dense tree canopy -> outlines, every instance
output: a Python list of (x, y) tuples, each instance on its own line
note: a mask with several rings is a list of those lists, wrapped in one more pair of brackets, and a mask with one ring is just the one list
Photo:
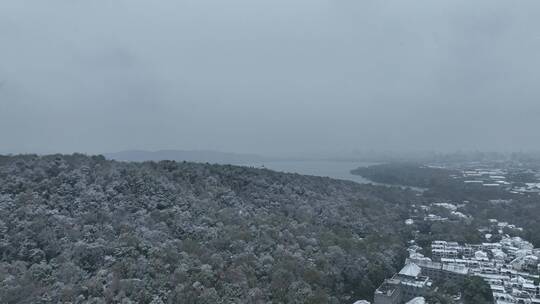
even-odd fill
[(462, 288), (462, 293), (464, 304), (489, 304), (494, 303), (494, 300), (492, 292), (488, 283), (479, 277), (473, 276), (467, 278), (464, 282)]
[(415, 192), (360, 185), (350, 182), (275, 172), (268, 170), (231, 166), (169, 162), (127, 163), (108, 161), (99, 156), (63, 155), (43, 156), (0, 156), (0, 303), (7, 303), (278, 303), (341, 303), (356, 298), (368, 298), (385, 277), (392, 275), (403, 263), (405, 242), (410, 232), (401, 224), (407, 216), (407, 207), (399, 201), (413, 201)]

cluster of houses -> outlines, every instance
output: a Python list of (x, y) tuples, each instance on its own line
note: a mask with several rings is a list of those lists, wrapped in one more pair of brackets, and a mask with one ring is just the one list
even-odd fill
[(539, 261), (540, 255), (540, 249), (534, 249), (531, 243), (518, 237), (511, 237), (505, 236), (500, 242), (462, 245), (455, 242), (435, 241), (431, 244), (431, 258), (420, 253), (421, 247), (413, 244), (409, 247), (409, 256), (403, 269), (391, 278), (384, 281), (374, 294), (374, 304), (401, 304), (413, 301), (419, 301), (430, 291), (436, 288), (433, 282), (452, 282), (459, 285), (469, 276), (477, 276), (482, 278), (490, 285), (496, 304), (540, 304), (540, 294), (539, 277), (540, 267)]
[(468, 275), (468, 270), (460, 265), (451, 265), (438, 262), (434, 262), (429, 258), (425, 257), (417, 251), (421, 248), (413, 245), (410, 249), (410, 256), (402, 270), (391, 278), (384, 281), (374, 294), (374, 304), (392, 304), (415, 303), (425, 303), (425, 296), (435, 288), (434, 281), (442, 280), (447, 281), (454, 281), (457, 285), (464, 280)]
[(469, 169), (462, 171), (462, 176), (464, 179), (464, 183), (469, 184), (477, 184), (481, 185), (485, 187), (492, 187), (507, 186), (512, 184), (506, 180), (506, 176), (507, 172), (502, 169)]
[(432, 243), (432, 263), (463, 267), (469, 275), (479, 276), (489, 283), (497, 304), (518, 303), (523, 304), (540, 303), (539, 270), (540, 249), (534, 249), (531, 243), (519, 237), (507, 237), (498, 242), (473, 245), (460, 245), (454, 242), (436, 241)]
[(482, 232), (486, 233), (485, 235), (486, 240), (490, 241), (491, 240), (493, 235), (491, 233), (487, 233), (488, 232), (496, 232), (500, 235), (503, 235), (506, 229), (507, 230), (521, 232), (525, 231), (524, 230), (523, 228), (518, 226), (514, 224), (510, 224), (507, 222), (499, 221), (496, 219), (489, 219), (490, 227), (486, 227), (478, 229), (480, 233), (481, 232)]
[[(461, 171), (461, 176), (453, 176), (456, 178), (462, 179), (465, 184), (474, 185), (479, 185), (485, 187), (498, 187), (506, 189), (512, 193), (516, 194), (531, 193), (540, 193), (540, 173), (531, 171), (530, 169), (526, 170), (513, 168), (506, 169), (494, 168), (487, 169), (483, 168), (472, 169), (468, 168)], [(527, 173), (531, 173), (536, 176), (537, 182), (521, 183), (515, 183), (511, 180), (508, 180), (508, 176), (511, 174)]]
[[(435, 202), (428, 205), (413, 205), (413, 208), (412, 212), (413, 218), (405, 220), (405, 225), (411, 225), (415, 223), (415, 221), (438, 222), (459, 221), (466, 221), (471, 219), (471, 216), (465, 214), (457, 210), (462, 207), (466, 205), (464, 204), (438, 203)], [(442, 209), (444, 212), (440, 213)]]
[(516, 194), (523, 193), (540, 193), (540, 183), (526, 183), (522, 186), (517, 186), (513, 188), (511, 192)]

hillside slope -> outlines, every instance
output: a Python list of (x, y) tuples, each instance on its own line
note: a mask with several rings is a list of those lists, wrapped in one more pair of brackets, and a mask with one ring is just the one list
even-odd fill
[(341, 303), (362, 297), (370, 297), (375, 287), (401, 264), (406, 231), (401, 224), (407, 214), (407, 207), (396, 202), (413, 200), (414, 193), (316, 177), (311, 177), (242, 167), (170, 162), (125, 163), (109, 161), (100, 156), (64, 155), (44, 156), (0, 156), (0, 303), (314, 303)]

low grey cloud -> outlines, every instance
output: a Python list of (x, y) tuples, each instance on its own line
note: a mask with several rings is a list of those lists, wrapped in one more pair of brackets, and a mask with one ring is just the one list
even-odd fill
[(540, 2), (533, 0), (515, 2), (499, 0), (388, 1), (318, 0), (233, 0), (229, 1), (207, 0), (157, 1), (5, 0), (0, 2), (0, 152), (79, 152), (98, 153), (129, 149), (210, 149), (268, 154), (281, 153), (334, 152), (358, 150), (498, 150), (507, 151), (540, 149), (537, 133), (540, 128), (540, 88), (537, 84), (540, 75)]

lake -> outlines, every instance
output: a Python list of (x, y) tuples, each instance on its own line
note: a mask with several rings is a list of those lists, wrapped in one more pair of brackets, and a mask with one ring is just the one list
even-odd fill
[(339, 161), (313, 160), (308, 160), (302, 161), (292, 160), (290, 161), (270, 161), (266, 162), (245, 164), (246, 166), (257, 167), (264, 167), (271, 170), (289, 173), (296, 173), (304, 175), (309, 175), (327, 177), (344, 180), (348, 180), (360, 183), (371, 183), (370, 181), (360, 176), (351, 174), (350, 171), (359, 167), (366, 167), (377, 163), (363, 162)]

